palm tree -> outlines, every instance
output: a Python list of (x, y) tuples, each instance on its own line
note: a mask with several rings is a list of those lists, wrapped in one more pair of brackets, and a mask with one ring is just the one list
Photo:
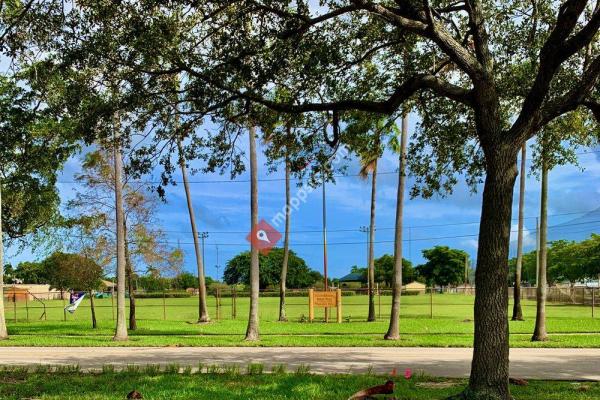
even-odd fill
[[(250, 291), (251, 291), (250, 298), (249, 317), (245, 340), (250, 341), (254, 341), (259, 340), (259, 256), (258, 251), (252, 239), (251, 242)], [(256, 141), (256, 129), (252, 124), (249, 129), (249, 143), (251, 183), (251, 233), (258, 224), (258, 191), (257, 168)]]
[[(541, 196), (540, 217), (540, 222), (539, 243), (540, 249), (538, 257), (539, 261), (539, 266), (537, 288), (536, 295), (537, 303), (535, 328), (532, 341), (545, 341), (548, 337), (546, 327), (546, 314), (547, 270), (547, 227), (548, 187), (548, 164), (546, 155), (542, 154)], [(541, 152), (544, 152), (544, 145)]]
[(115, 198), (116, 227), (117, 237), (117, 312), (116, 331), (113, 340), (118, 341), (123, 341), (128, 339), (127, 327), (125, 321), (125, 273), (126, 265), (124, 219), (123, 199), (122, 192), (123, 187), (122, 178), (122, 172), (123, 164), (118, 132), (119, 130), (119, 120), (117, 115), (115, 115), (113, 124), (114, 134), (114, 142), (113, 146), (114, 156), (114, 160)]
[(515, 321), (524, 321), (522, 310), (521, 301), (521, 279), (523, 255), (523, 240), (524, 218), (525, 183), (526, 161), (526, 144), (523, 144), (522, 149), (520, 172), (520, 186), (519, 199), (518, 222), (517, 256), (516, 265), (514, 289), (514, 295), (513, 293), (514, 302), (512, 320)]
[[(291, 206), (290, 201), (291, 201), (290, 190), (290, 162), (286, 152), (285, 165), (285, 189), (286, 193), (285, 212), (285, 222), (284, 245), (284, 249), (281, 273), (280, 278), (280, 298), (279, 317), (279, 321), (283, 322), (287, 321), (285, 309), (285, 298), (287, 274), (289, 255), (289, 238)], [(290, 129), (288, 126), (288, 134), (290, 134)]]
[(2, 183), (0, 179), (0, 340), (8, 339), (8, 335), (5, 318), (4, 301), (4, 294), (3, 290), (4, 280), (4, 252), (3, 241), (2, 218)]
[(194, 246), (197, 267), (199, 294), (198, 315), (198, 323), (205, 323), (210, 322), (206, 299), (206, 289), (204, 268), (201, 248), (200, 247), (198, 234), (192, 202), (183, 149), (181, 141), (177, 142), (179, 153), (181, 170), (183, 179), (183, 183), (186, 196), (190, 223), (193, 236)]
[(399, 321), (402, 286), (402, 272), (403, 250), (402, 244), (403, 224), (403, 216), (404, 194), (406, 179), (407, 146), (408, 138), (408, 116), (404, 115), (402, 119), (402, 127), (400, 148), (399, 161), (398, 188), (397, 197), (394, 245), (394, 268), (392, 300), (392, 306), (388, 331), (384, 337), (387, 340), (397, 340), (400, 338), (399, 331)]
[(369, 301), (368, 322), (376, 321), (376, 317), (374, 299), (375, 274), (374, 257), (375, 224), (376, 210), (376, 188), (377, 170), (379, 154), (379, 138), (377, 138), (375, 152), (366, 154), (362, 159), (362, 166), (360, 172), (360, 176), (366, 179), (370, 171), (372, 176), (370, 214), (369, 238), (368, 257), (368, 283)]

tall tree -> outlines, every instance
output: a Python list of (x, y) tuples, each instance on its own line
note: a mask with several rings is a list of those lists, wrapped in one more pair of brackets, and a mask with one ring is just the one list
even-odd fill
[[(74, 243), (67, 243), (68, 246), (79, 252), (93, 250), (94, 258), (99, 265), (108, 266), (115, 260), (116, 232), (116, 209), (112, 201), (116, 192), (114, 158), (104, 148), (86, 154), (83, 159), (82, 172), (75, 176), (76, 181), (85, 189), (78, 190), (74, 198), (68, 202), (68, 208), (72, 213), (71, 218), (73, 222), (72, 229), (76, 229)], [(129, 293), (129, 330), (137, 329), (135, 287), (136, 264), (144, 263), (159, 269), (168, 274), (175, 274), (181, 267), (182, 255), (180, 249), (172, 249), (166, 242), (164, 233), (155, 227), (158, 198), (148, 191), (145, 183), (131, 180), (126, 173), (121, 190), (123, 199), (124, 219), (123, 233), (125, 237), (125, 269), (126, 289)]]
[(549, 165), (545, 147), (542, 143), (541, 186), (539, 240), (540, 251), (538, 255), (539, 259), (538, 264), (538, 279), (536, 293), (536, 321), (532, 341), (546, 341), (548, 337), (546, 326), (546, 305), (547, 283), (547, 258), (548, 246), (547, 242), (548, 226), (548, 173)]
[(402, 119), (401, 140), (400, 139), (399, 158), (398, 184), (396, 204), (396, 215), (394, 237), (394, 268), (392, 300), (392, 305), (388, 330), (384, 337), (387, 340), (396, 340), (400, 339), (399, 328), (400, 308), (402, 288), (403, 250), (403, 229), (404, 225), (403, 220), (404, 193), (405, 189), (406, 179), (407, 145), (408, 139), (408, 115), (405, 114)]
[(180, 165), (187, 204), (194, 246), (197, 268), (199, 294), (198, 313), (198, 323), (206, 323), (210, 321), (206, 299), (206, 288), (204, 266), (204, 261), (202, 257), (202, 249), (200, 248), (198, 232), (196, 226), (195, 213), (193, 208), (187, 173), (186, 161), (184, 155), (183, 147), (180, 140), (177, 142), (180, 160)]
[(597, 131), (581, 124), (581, 116), (577, 113), (572, 113), (557, 120), (550, 122), (538, 136), (533, 168), (538, 169), (541, 177), (540, 212), (538, 267), (537, 274), (538, 278), (536, 294), (536, 320), (534, 332), (532, 337), (532, 341), (547, 341), (546, 318), (546, 300), (548, 280), (548, 172), (556, 166), (571, 163), (577, 164), (575, 149), (579, 147), (594, 144), (596, 139), (600, 136)]
[(366, 177), (370, 171), (371, 175), (371, 191), (369, 228), (368, 235), (369, 239), (368, 248), (368, 292), (369, 300), (367, 321), (372, 322), (376, 321), (375, 302), (375, 261), (374, 250), (376, 215), (376, 193), (377, 172), (378, 160), (379, 154), (373, 158), (365, 159), (362, 160), (363, 164), (361, 171), (361, 176)]
[[(285, 303), (286, 287), (288, 270), (289, 256), (290, 227), (291, 219), (291, 205), (290, 182), (290, 162), (289, 157), (286, 153), (285, 164), (285, 221), (284, 244), (284, 251), (279, 286), (280, 290), (279, 321), (283, 322), (287, 321)], [(291, 126), (288, 130), (291, 136)]]
[(360, 115), (356, 115), (354, 119), (349, 119), (344, 135), (349, 136), (353, 136), (347, 139), (351, 148), (357, 153), (360, 158), (361, 168), (358, 175), (363, 179), (367, 179), (371, 174), (370, 209), (368, 235), (368, 253), (367, 272), (368, 294), (369, 298), (368, 305), (368, 313), (367, 322), (371, 322), (376, 321), (375, 304), (375, 259), (374, 248), (376, 228), (376, 214), (377, 180), (378, 161), (382, 153), (382, 136), (387, 133), (386, 130), (394, 131), (395, 125), (391, 124), (386, 118), (371, 118)]
[(518, 226), (517, 249), (517, 253), (515, 279), (513, 297), (514, 301), (512, 319), (514, 321), (524, 321), (522, 310), (521, 301), (521, 282), (523, 255), (523, 240), (524, 218), (525, 187), (526, 181), (526, 144), (523, 144), (521, 152), (520, 181), (519, 191)]
[[(265, 151), (267, 159), (267, 164), (272, 171), (276, 170), (278, 166), (282, 161), (284, 165), (285, 183), (285, 204), (282, 213), (281, 211), (272, 219), (279, 224), (282, 219), (284, 220), (284, 238), (283, 257), (280, 270), (279, 285), (280, 298), (279, 303), (279, 321), (283, 322), (287, 321), (285, 299), (286, 301), (286, 289), (288, 282), (288, 266), (290, 257), (289, 252), (290, 232), (292, 208), (291, 199), (291, 177), (293, 165), (296, 162), (291, 158), (298, 153), (304, 147), (298, 141), (294, 131), (300, 130), (303, 122), (302, 119), (283, 118), (280, 113), (271, 113), (274, 121), (264, 124), (263, 129), (263, 140), (267, 147)], [(301, 164), (300, 173), (306, 166), (306, 161), (298, 160)]]
[(254, 341), (259, 340), (259, 287), (260, 283), (259, 258), (259, 250), (255, 244), (258, 224), (258, 188), (256, 138), (256, 129), (254, 125), (250, 125), (249, 130), (249, 150), (250, 164), (251, 186), (250, 190), (251, 198), (250, 206), (251, 216), (250, 222), (251, 232), (251, 238), (250, 242), (251, 246), (250, 286), (250, 302), (248, 323), (245, 338), (248, 341)]
[(122, 191), (123, 187), (122, 174), (123, 167), (120, 138), (121, 123), (117, 114), (114, 117), (114, 140), (113, 144), (114, 174), (114, 185), (116, 237), (116, 256), (117, 260), (116, 265), (117, 289), (117, 315), (115, 333), (113, 340), (118, 341), (124, 341), (128, 340), (128, 335), (125, 317), (125, 301), (126, 257), (125, 218), (123, 204), (123, 198)]
[(0, 178), (0, 340), (8, 339), (8, 334), (5, 317), (4, 310), (4, 295), (3, 291), (4, 281), (4, 246), (3, 241), (2, 218), (2, 182)]

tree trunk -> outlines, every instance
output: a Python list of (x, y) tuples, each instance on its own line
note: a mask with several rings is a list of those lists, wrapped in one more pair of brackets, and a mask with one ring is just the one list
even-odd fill
[(537, 305), (536, 310), (536, 318), (535, 329), (532, 337), (532, 341), (545, 341), (548, 337), (546, 329), (546, 323), (547, 267), (547, 218), (548, 196), (548, 169), (546, 160), (542, 159), (541, 193), (540, 220), (539, 245), (540, 247), (539, 256), (539, 266), (537, 287), (536, 294)]
[(133, 268), (130, 255), (129, 247), (129, 243), (127, 239), (128, 235), (127, 224), (125, 221), (124, 224), (125, 250), (126, 269), (127, 289), (129, 293), (129, 330), (137, 330), (136, 313), (136, 304), (133, 281)]
[(286, 201), (285, 210), (286, 218), (285, 223), (284, 246), (283, 260), (280, 278), (280, 296), (279, 317), (279, 321), (283, 322), (287, 321), (285, 309), (285, 298), (287, 274), (288, 267), (289, 251), (290, 221), (291, 207), (290, 203), (291, 199), (290, 192), (290, 167), (289, 160), (286, 155), (285, 166), (285, 179)]
[[(250, 278), (250, 302), (248, 323), (245, 340), (250, 341), (254, 341), (259, 340), (259, 254), (253, 240), (251, 240), (251, 255)], [(249, 148), (250, 158), (251, 186), (251, 232), (253, 232), (258, 224), (258, 191), (257, 168), (256, 139), (256, 131), (254, 126), (250, 126), (249, 131), (249, 140), (250, 144)]]
[(397, 340), (400, 338), (399, 329), (399, 324), (402, 288), (403, 236), (403, 211), (406, 176), (407, 147), (408, 137), (408, 117), (406, 114), (402, 120), (402, 128), (399, 161), (398, 188), (397, 197), (394, 248), (394, 271), (392, 287), (392, 306), (388, 331), (384, 337), (387, 340)]
[(92, 328), (95, 329), (97, 328), (97, 323), (95, 309), (93, 295), (93, 291), (91, 290), (89, 291), (90, 301), (91, 314), (92, 322)]
[(178, 147), (180, 159), (180, 166), (182, 173), (184, 188), (186, 196), (188, 210), (191, 228), (193, 236), (195, 254), (196, 258), (198, 281), (199, 294), (198, 311), (198, 323), (205, 323), (210, 322), (206, 298), (206, 288), (204, 266), (204, 261), (202, 255), (202, 251), (200, 247), (198, 234), (190, 190), (182, 144), (178, 141)]
[(368, 269), (369, 303), (368, 322), (376, 321), (376, 316), (374, 299), (375, 279), (374, 252), (375, 228), (376, 198), (376, 188), (377, 168), (378, 160), (376, 159), (373, 166), (372, 177), (371, 197), (370, 216), (369, 241), (369, 262)]
[(3, 241), (2, 218), (2, 183), (0, 179), (0, 340), (8, 339), (8, 335), (5, 317), (4, 300), (4, 250)]
[(116, 331), (113, 340), (118, 341), (124, 341), (128, 339), (127, 327), (125, 320), (125, 271), (126, 267), (125, 248), (124, 223), (124, 216), (122, 190), (122, 157), (118, 135), (119, 125), (118, 117), (115, 115), (114, 126), (115, 133), (114, 137), (115, 141), (113, 150), (114, 152), (114, 167), (115, 171), (114, 175), (115, 183), (115, 205), (116, 219), (117, 247), (116, 251), (117, 255), (117, 316)]
[(524, 218), (525, 185), (526, 181), (526, 144), (523, 144), (522, 148), (520, 174), (519, 208), (518, 213), (518, 228), (517, 251), (517, 255), (515, 276), (514, 291), (513, 296), (514, 302), (512, 318), (513, 321), (524, 321), (522, 310), (521, 301), (521, 283), (523, 252), (523, 240)]
[(508, 255), (510, 240), (511, 216), (514, 185), (517, 173), (516, 165), (518, 149), (512, 149), (503, 144), (486, 153), (487, 172), (483, 193), (482, 210), (479, 234), (478, 254), (475, 278), (476, 290), (474, 313), (474, 348), (469, 387), (458, 397), (469, 399), (496, 399), (506, 400), (510, 399), (509, 382), (509, 363), (508, 290)]

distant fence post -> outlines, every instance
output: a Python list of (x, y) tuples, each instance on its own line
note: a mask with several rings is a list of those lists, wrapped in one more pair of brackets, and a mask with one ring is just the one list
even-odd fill
[(115, 321), (115, 315), (114, 300), (115, 290), (114, 292), (114, 287), (111, 287), (111, 306), (112, 316), (112, 320)]
[(14, 320), (15, 324), (17, 321), (17, 309), (16, 296), (16, 292), (13, 288), (13, 304)]
[(377, 283), (377, 287), (378, 303), (378, 319), (381, 319), (381, 293), (379, 285), (379, 283)]
[(218, 322), (220, 319), (220, 313), (219, 294), (219, 290), (218, 286), (215, 290), (216, 308), (216, 316)]
[(26, 320), (28, 324), (29, 322), (29, 310), (28, 303), (29, 295), (29, 291), (27, 291), (25, 299), (26, 311)]
[(432, 286), (430, 289), (430, 318), (433, 319), (433, 292), (434, 288)]
[(236, 305), (237, 299), (237, 293), (236, 286), (233, 286), (232, 293), (232, 318), (235, 319), (236, 319), (237, 315), (237, 303)]
[(61, 295), (63, 311), (63, 321), (65, 321), (66, 323), (67, 318), (65, 306), (64, 292), (62, 291), (61, 290)]
[(163, 291), (163, 319), (165, 320), (167, 319), (166, 310), (166, 294), (164, 288)]
[(314, 319), (314, 289), (310, 288), (308, 292), (309, 296), (309, 320), (311, 323)]
[(341, 289), (338, 288), (336, 291), (337, 312), (337, 323), (341, 323), (342, 321), (342, 293)]
[(596, 317), (595, 316), (595, 288), (592, 287), (592, 318)]

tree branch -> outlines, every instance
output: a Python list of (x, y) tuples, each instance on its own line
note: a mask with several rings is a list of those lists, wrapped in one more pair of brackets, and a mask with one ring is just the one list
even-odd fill
[(583, 101), (582, 105), (588, 108), (593, 114), (597, 122), (600, 123), (600, 103), (591, 101)]
[(563, 96), (547, 104), (538, 114), (534, 128), (529, 136), (532, 136), (536, 131), (540, 129), (548, 123), (566, 113), (574, 110), (581, 105), (585, 106), (591, 110), (597, 120), (600, 122), (600, 106), (594, 101), (586, 100), (591, 92), (596, 86), (600, 77), (600, 56), (597, 56), (590, 64), (582, 76), (581, 80), (567, 93)]
[(525, 99), (519, 116), (511, 128), (511, 134), (528, 133), (531, 127), (535, 123), (534, 119), (543, 103), (548, 93), (552, 80), (562, 63), (577, 51), (587, 45), (594, 35), (589, 31), (599, 22), (597, 9), (590, 21), (579, 33), (568, 39), (575, 27), (578, 19), (584, 9), (587, 2), (586, 0), (567, 0), (560, 8), (555, 26), (545, 43), (540, 52), (539, 66), (535, 81)]
[[(297, 113), (327, 111), (349, 111), (354, 110), (384, 114), (390, 114), (397, 110), (404, 102), (419, 90), (431, 90), (442, 96), (462, 103), (471, 106), (473, 103), (471, 91), (449, 83), (429, 74), (424, 74), (412, 77), (395, 90), (393, 94), (385, 101), (380, 101), (358, 100), (354, 99), (329, 102), (296, 104), (282, 103), (265, 99), (260, 96), (247, 92), (236, 92), (239, 96), (265, 106), (275, 111), (290, 113)], [(228, 90), (229, 89), (221, 85), (221, 89)], [(211, 81), (210, 84), (216, 84)]]
[(380, 16), (397, 26), (401, 27), (422, 37), (433, 40), (440, 48), (445, 53), (455, 62), (455, 64), (476, 81), (483, 79), (483, 71), (482, 67), (476, 58), (449, 33), (442, 24), (428, 17), (426, 12), (421, 12), (413, 8), (406, 4), (403, 4), (403, 8), (397, 8), (391, 9), (367, 0), (352, 0), (355, 5), (359, 8)]
[(481, 8), (481, 4), (479, 0), (467, 0), (465, 3), (465, 7), (469, 15), (469, 24), (474, 40), (475, 49), (477, 58), (487, 74), (492, 74), (493, 60), (489, 50), (488, 38), (488, 34), (485, 28), (483, 12)]
[[(322, 15), (312, 18), (304, 18), (299, 14), (291, 14), (287, 13), (288, 17), (293, 15), (293, 17), (301, 20), (304, 22), (296, 28), (287, 30), (279, 34), (279, 38), (288, 38), (294, 35), (301, 34), (305, 32), (313, 26), (326, 21), (337, 17), (350, 12), (357, 10), (357, 7), (353, 5), (338, 8)], [(281, 11), (269, 10), (273, 13), (280, 16), (285, 16)]]

